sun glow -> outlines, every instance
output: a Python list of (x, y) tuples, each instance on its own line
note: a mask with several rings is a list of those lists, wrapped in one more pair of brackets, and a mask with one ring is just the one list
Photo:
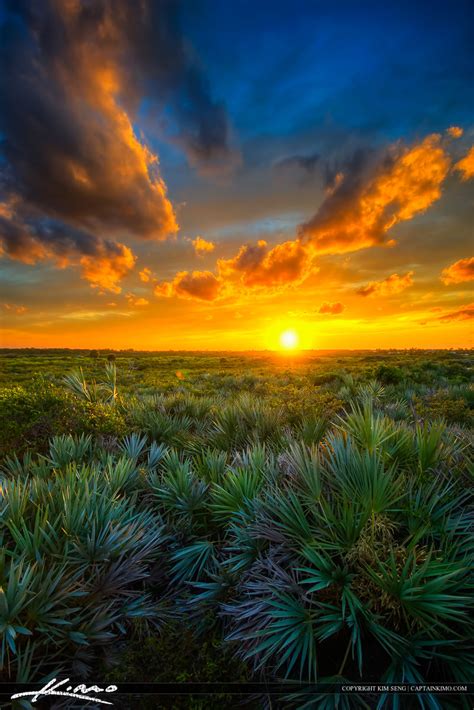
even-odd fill
[(282, 332), (280, 336), (280, 345), (282, 349), (289, 350), (293, 350), (297, 348), (299, 341), (299, 337), (297, 333), (293, 330), (287, 330)]

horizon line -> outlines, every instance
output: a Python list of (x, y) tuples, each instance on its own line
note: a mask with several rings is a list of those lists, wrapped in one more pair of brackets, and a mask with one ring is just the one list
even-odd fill
[(223, 349), (164, 349), (106, 348), (52, 347), (30, 346), (20, 346), (16, 347), (0, 347), (0, 353), (15, 351), (68, 351), (89, 353), (95, 351), (99, 353), (187, 353), (207, 353), (211, 354), (228, 353), (236, 354), (255, 353), (281, 354), (285, 356), (294, 357), (301, 354), (342, 352), (346, 353), (365, 352), (409, 352), (413, 351), (426, 352), (447, 352), (458, 351), (469, 352), (473, 351), (474, 347), (461, 346), (457, 347), (414, 347), (360, 348), (321, 348), (301, 349), (290, 351), (278, 349), (247, 349), (243, 350)]

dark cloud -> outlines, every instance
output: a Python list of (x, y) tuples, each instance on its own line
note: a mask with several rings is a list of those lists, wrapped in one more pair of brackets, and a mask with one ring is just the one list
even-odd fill
[(361, 146), (345, 155), (323, 159), (318, 151), (306, 155), (298, 154), (283, 158), (274, 163), (273, 168), (275, 172), (282, 173), (286, 172), (295, 175), (302, 183), (314, 178), (319, 178), (324, 188), (330, 190), (334, 189), (338, 182), (339, 176), (344, 174), (346, 182), (346, 191), (351, 185), (353, 189), (358, 185), (359, 181), (364, 179), (370, 169), (383, 158), (383, 153), (367, 146)]
[(318, 174), (317, 168), (319, 168), (320, 158), (319, 152), (306, 155), (294, 155), (283, 158), (274, 163), (273, 168), (274, 172), (297, 172), (301, 180), (305, 181), (313, 177)]
[[(72, 244), (87, 256), (91, 238), (83, 234), (98, 233), (111, 238), (118, 234), (161, 239), (178, 230), (176, 219), (158, 168), (157, 158), (135, 133), (133, 122), (143, 98), (150, 109), (171, 115), (175, 133), (169, 138), (183, 146), (191, 163), (211, 171), (232, 163), (235, 157), (229, 143), (229, 128), (225, 108), (213, 99), (203, 73), (181, 33), (179, 22), (179, 3), (172, 0), (84, 0), (76, 2), (49, 0), (12, 0), (6, 3), (0, 31), (0, 208), (4, 249), (10, 256), (23, 258), (27, 241), (32, 245), (34, 261), (42, 251), (54, 255)], [(62, 228), (45, 227), (44, 218), (64, 223)], [(80, 239), (70, 228), (82, 230)]]
[(389, 157), (387, 151), (378, 151), (370, 147), (360, 147), (341, 158), (336, 157), (325, 161), (322, 165), (322, 173), (324, 185), (326, 189), (333, 190), (337, 185), (339, 176), (344, 174), (346, 183), (346, 192), (350, 189), (356, 190), (362, 180), (366, 179), (369, 172), (373, 169), (376, 164), (383, 164)]
[(110, 240), (100, 238), (87, 232), (50, 219), (25, 221), (16, 215), (0, 213), (0, 253), (28, 264), (33, 264), (40, 260), (51, 259), (61, 268), (72, 265), (81, 267), (81, 274), (92, 286), (118, 293), (120, 289), (119, 282), (134, 266), (135, 258), (131, 250), (123, 244)]
[[(130, 90), (131, 73), (137, 72), (124, 32), (127, 19), (132, 27), (131, 7), (127, 2), (61, 3), (45, 0), (11, 2), (0, 30), (0, 128), (2, 134), (2, 190), (43, 213), (89, 229), (116, 230), (146, 237), (162, 238), (177, 228), (172, 208), (157, 170), (156, 157), (135, 137), (129, 113), (134, 102), (136, 87)], [(141, 19), (141, 3), (135, 6), (136, 18)]]

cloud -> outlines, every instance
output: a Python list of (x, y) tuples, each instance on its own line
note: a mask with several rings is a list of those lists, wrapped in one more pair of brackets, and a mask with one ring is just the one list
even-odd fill
[(231, 259), (218, 259), (217, 264), (217, 276), (209, 271), (179, 272), (171, 282), (163, 282), (155, 287), (155, 294), (168, 297), (174, 295), (211, 300), (258, 288), (281, 288), (288, 284), (303, 280), (309, 273), (309, 264), (305, 251), (297, 241), (288, 241), (270, 249), (264, 240), (260, 240), (256, 245), (249, 244), (242, 246), (236, 256)]
[(131, 317), (134, 313), (131, 311), (91, 311), (87, 311), (84, 310), (80, 311), (68, 312), (60, 315), (59, 317), (66, 320), (93, 321), (113, 317), (113, 318), (120, 317)]
[(148, 300), (142, 297), (137, 296), (134, 294), (129, 292), (125, 296), (130, 305), (137, 307), (140, 307), (145, 306), (149, 304)]
[(340, 302), (336, 302), (332, 303), (328, 302), (323, 302), (319, 308), (318, 313), (323, 314), (333, 314), (333, 315), (342, 313), (346, 307)]
[(154, 295), (168, 297), (177, 296), (194, 299), (210, 301), (214, 300), (218, 297), (221, 286), (221, 284), (214, 274), (208, 271), (194, 271), (192, 272), (184, 271), (176, 274), (175, 278), (170, 282), (164, 282), (156, 284), (154, 288)]
[(303, 180), (307, 180), (315, 175), (320, 164), (321, 155), (317, 152), (306, 155), (294, 155), (283, 158), (277, 161), (273, 165), (273, 170), (278, 173), (290, 173), (295, 172), (299, 174)]
[(466, 181), (474, 177), (474, 145), (468, 152), (465, 157), (456, 163), (453, 169), (461, 172), (461, 180)]
[(215, 243), (206, 240), (200, 236), (197, 236), (192, 242), (193, 246), (195, 250), (196, 254), (200, 256), (210, 252), (214, 251), (215, 247)]
[(458, 126), (451, 126), (446, 131), (449, 136), (456, 139), (462, 137), (462, 136), (464, 132), (462, 128)]
[(416, 215), (422, 213), (441, 196), (441, 186), (449, 171), (450, 160), (442, 145), (440, 135), (432, 134), (410, 148), (399, 143), (376, 155), (371, 156), (367, 159), (355, 161), (352, 169), (342, 175), (334, 189), (328, 195), (314, 216), (299, 227), (298, 238), (304, 244), (309, 244), (316, 254), (343, 253), (386, 243), (387, 234), (397, 223), (411, 219)]
[(3, 303), (2, 306), (6, 311), (13, 313), (17, 315), (23, 315), (28, 309), (23, 305), (11, 303)]
[(265, 240), (260, 240), (256, 245), (248, 244), (242, 246), (234, 258), (226, 260), (222, 259), (218, 260), (218, 269), (220, 277), (227, 282), (232, 282), (245, 287), (268, 287), (283, 286), (289, 283), (303, 280), (309, 273), (310, 261), (304, 248), (298, 241), (288, 241), (270, 248)]
[[(53, 0), (22, 0), (8, 3), (0, 19), (0, 192), (1, 239), (5, 255), (31, 263), (64, 255), (62, 266), (80, 257), (85, 277), (93, 284), (115, 290), (118, 277), (131, 266), (131, 251), (120, 242), (126, 237), (162, 240), (179, 229), (159, 168), (158, 159), (134, 129), (138, 110), (153, 115), (153, 124), (161, 126), (162, 137), (182, 147), (192, 164), (206, 172), (225, 170), (229, 164), (235, 164), (236, 154), (230, 143), (230, 128), (224, 106), (213, 99), (206, 79), (191, 48), (180, 30), (180, 2), (144, 0), (97, 0), (90, 2), (57, 2)], [(101, 261), (95, 266), (91, 260), (91, 250)], [(71, 237), (71, 230), (90, 236)], [(53, 229), (44, 226), (45, 222), (56, 224)], [(117, 238), (116, 250), (111, 246)]]
[[(440, 198), (443, 183), (449, 171), (451, 162), (439, 134), (432, 134), (411, 146), (405, 146), (400, 142), (383, 150), (358, 150), (346, 159), (326, 169), (325, 180), (327, 189), (325, 198), (314, 216), (298, 227), (295, 239), (270, 247), (265, 240), (243, 244), (233, 258), (217, 260), (215, 278), (222, 286), (214, 291), (218, 295), (240, 293), (241, 289), (264, 288), (281, 289), (290, 284), (300, 284), (317, 269), (317, 259), (319, 255), (347, 253), (378, 245), (392, 246), (394, 242), (389, 237), (389, 231), (397, 224), (421, 214)], [(403, 278), (395, 274), (383, 285), (368, 284), (367, 293), (395, 293), (411, 284), (412, 271)]]
[(441, 316), (436, 319), (437, 320), (445, 322), (462, 320), (466, 320), (474, 318), (474, 303), (468, 305), (463, 308), (453, 311), (447, 313)]
[[(47, 0), (13, 3), (0, 29), (0, 104), (0, 129), (3, 134), (2, 151), (5, 163), (2, 173), (3, 191), (41, 213), (83, 228), (111, 233), (118, 230), (140, 236), (160, 239), (177, 230), (176, 220), (157, 166), (157, 158), (135, 135), (132, 124), (132, 111), (138, 100), (130, 86), (133, 71), (141, 75), (134, 35), (144, 22), (144, 2), (137, 5), (122, 1), (119, 6), (106, 0), (95, 3), (58, 3)], [(125, 33), (128, 24), (130, 37)]]
[(383, 280), (371, 282), (365, 286), (357, 289), (356, 293), (362, 296), (388, 296), (398, 294), (413, 284), (413, 271), (411, 271), (402, 276), (395, 273)]
[(152, 279), (152, 274), (151, 270), (147, 267), (144, 268), (144, 269), (139, 272), (139, 277), (142, 282), (147, 283)]
[(455, 284), (474, 280), (474, 257), (469, 257), (457, 261), (444, 269), (441, 275), (441, 279), (446, 285), (451, 284)]
[(47, 219), (26, 221), (17, 215), (10, 214), (4, 218), (0, 213), (0, 253), (27, 264), (33, 264), (42, 260), (50, 259), (60, 268), (71, 266), (81, 266), (81, 277), (85, 279), (94, 287), (99, 287), (118, 294), (121, 289), (118, 282), (134, 267), (136, 258), (129, 247), (118, 242), (100, 238), (86, 231), (69, 226), (55, 220)]
[(115, 244), (113, 247), (117, 249), (117, 253), (113, 256), (109, 253), (100, 254), (95, 256), (82, 256), (80, 259), (80, 264), (82, 268), (82, 278), (86, 279), (93, 287), (97, 287), (115, 293), (121, 293), (121, 287), (118, 285), (122, 278), (133, 268), (136, 258), (128, 247), (124, 245)]

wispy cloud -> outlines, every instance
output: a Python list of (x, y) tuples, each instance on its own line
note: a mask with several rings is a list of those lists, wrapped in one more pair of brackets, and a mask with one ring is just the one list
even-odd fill
[(23, 305), (19, 304), (9, 303), (3, 303), (2, 306), (5, 311), (12, 313), (16, 315), (22, 315), (28, 311), (27, 307)]
[(474, 302), (464, 307), (447, 313), (443, 315), (438, 317), (436, 320), (447, 322), (448, 321), (468, 320), (469, 319), (474, 318)]

